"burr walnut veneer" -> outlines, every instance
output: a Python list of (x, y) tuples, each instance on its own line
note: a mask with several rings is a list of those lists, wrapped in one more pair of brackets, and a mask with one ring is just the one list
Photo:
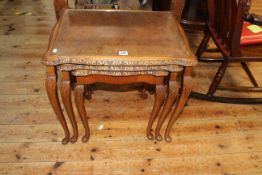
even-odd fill
[[(182, 90), (178, 100), (176, 109), (173, 114), (168, 125), (165, 136), (167, 141), (171, 141), (169, 134), (173, 124), (182, 110), (191, 90), (192, 82), (192, 66), (195, 66), (197, 61), (190, 49), (184, 33), (172, 12), (167, 12), (134, 11), (112, 10), (85, 10), (65, 9), (60, 13), (60, 17), (51, 35), (50, 40), (49, 47), (44, 57), (43, 62), (48, 68), (46, 84), (48, 96), (57, 116), (63, 127), (66, 136), (62, 143), (66, 143), (70, 140), (69, 133), (58, 99), (57, 90), (57, 70), (62, 71), (61, 94), (67, 112), (73, 126), (74, 134), (70, 142), (75, 142), (78, 136), (77, 127), (72, 107), (70, 95), (71, 85), (75, 85), (76, 102), (80, 115), (85, 125), (86, 131), (83, 141), (87, 141), (89, 137), (89, 131), (84, 109), (83, 100), (84, 85), (99, 82), (103, 82), (115, 84), (127, 84), (137, 82), (143, 82), (156, 85), (156, 99), (152, 114), (148, 124), (147, 135), (148, 139), (153, 139), (153, 135), (151, 132), (152, 125), (165, 98), (164, 77), (169, 77), (169, 86), (168, 95), (156, 129), (156, 138), (161, 141), (160, 129), (163, 122), (167, 116), (178, 93), (178, 88), (176, 80), (177, 72), (183, 71), (183, 77)], [(75, 76), (76, 82), (71, 78)]]

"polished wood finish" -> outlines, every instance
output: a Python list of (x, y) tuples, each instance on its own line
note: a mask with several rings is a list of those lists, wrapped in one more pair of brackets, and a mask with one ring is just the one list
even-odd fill
[(170, 135), (171, 130), (174, 123), (178, 118), (179, 116), (182, 112), (186, 103), (187, 102), (189, 97), (192, 90), (193, 83), (192, 80), (192, 74), (193, 68), (191, 67), (186, 67), (184, 71), (183, 78), (183, 82), (182, 91), (179, 98), (177, 103), (173, 115), (172, 113), (166, 129), (165, 134), (165, 139), (167, 142), (171, 142), (172, 141), (172, 137)]
[[(123, 174), (127, 175), (142, 174), (148, 175), (157, 174), (170, 174), (174, 175), (185, 174), (209, 174), (260, 175), (262, 171), (261, 163), (262, 131), (261, 105), (231, 105), (205, 101), (190, 98), (184, 111), (174, 126), (171, 133), (173, 141), (168, 144), (164, 142), (157, 143), (146, 141), (144, 129), (148, 122), (148, 116), (152, 108), (154, 96), (149, 94), (147, 100), (141, 100), (137, 90), (125, 92), (116, 92), (113, 87), (107, 87), (103, 85), (96, 87), (91, 102), (86, 101), (86, 110), (90, 119), (90, 130), (93, 136), (87, 144), (82, 144), (80, 138), (76, 144), (61, 145), (60, 139), (64, 138), (64, 133), (49, 103), (44, 84), (45, 76), (45, 67), (41, 64), (40, 59), (46, 49), (50, 33), (55, 21), (55, 15), (52, 10), (52, 1), (43, 0), (35, 1), (28, 0), (18, 1), (5, 1), (0, 1), (1, 12), (0, 17), (0, 39), (5, 44), (0, 46), (0, 78), (2, 82), (0, 88), (0, 174), (14, 175), (29, 174), (42, 175), (55, 174), (59, 175), (66, 174), (74, 175), (87, 174), (99, 175), (104, 174)], [(194, 70), (194, 90), (206, 90), (206, 86), (214, 74), (218, 64), (209, 64), (200, 62)], [(249, 83), (240, 65), (232, 63), (226, 75), (239, 74), (230, 78), (224, 78), (224, 83), (236, 82)], [(261, 63), (249, 63), (250, 68), (256, 75), (258, 83), (262, 82), (261, 69)], [(195, 34), (189, 33), (189, 39), (194, 50), (202, 38), (201, 32)], [(13, 16), (17, 9), (29, 9), (36, 15), (30, 16)], [(253, 0), (254, 13), (262, 13), (262, 4), (261, 0)], [(77, 114), (77, 120), (79, 127), (79, 134), (84, 132), (80, 119)], [(9, 24), (14, 24), (15, 30), (5, 35)], [(97, 129), (100, 124), (104, 124), (104, 129), (100, 130)], [(113, 91), (100, 90), (105, 88)], [(255, 95), (248, 92), (249, 96)], [(162, 128), (165, 129), (165, 123)]]
[(155, 139), (159, 141), (163, 140), (162, 139), (162, 137), (160, 133), (160, 130), (165, 120), (168, 116), (170, 113), (172, 107), (175, 102), (176, 99), (178, 94), (179, 88), (180, 86), (178, 85), (177, 78), (177, 73), (171, 73), (170, 78), (169, 76), (168, 93), (167, 98), (165, 102), (164, 107), (162, 111), (158, 122), (156, 127), (155, 134)]
[(69, 142), (70, 136), (69, 131), (67, 126), (66, 121), (62, 112), (60, 104), (58, 97), (57, 90), (57, 80), (56, 71), (55, 67), (48, 67), (47, 73), (46, 84), (46, 88), (47, 94), (49, 98), (49, 100), (59, 121), (61, 124), (65, 133), (65, 137), (62, 141), (63, 144), (67, 144)]
[(83, 122), (85, 129), (85, 135), (82, 139), (83, 143), (84, 142), (88, 141), (89, 135), (90, 135), (88, 123), (86, 118), (87, 118), (85, 109), (84, 104), (84, 86), (87, 85), (89, 86), (95, 83), (105, 83), (118, 85), (125, 84), (141, 83), (146, 83), (157, 86), (156, 87), (155, 94), (155, 100), (154, 104), (149, 120), (147, 128), (147, 134), (146, 134), (148, 139), (152, 140), (154, 139), (154, 135), (152, 133), (152, 128), (154, 121), (155, 121), (160, 110), (160, 108), (163, 103), (165, 96), (164, 77), (162, 76), (158, 77), (156, 76), (144, 75), (126, 76), (128, 77), (122, 76), (117, 76), (95, 75), (90, 75), (88, 76), (82, 76), (76, 77), (76, 83), (75, 94), (76, 98), (75, 98), (79, 114)]
[[(156, 101), (148, 124), (147, 135), (149, 139), (155, 138), (151, 132), (153, 124), (159, 112), (164, 99), (164, 95), (163, 78), (170, 72), (178, 72), (182, 70), (181, 67), (195, 66), (197, 62), (195, 57), (190, 49), (187, 39), (184, 32), (172, 12), (127, 11), (122, 11), (108, 10), (104, 11), (82, 10), (65, 9), (61, 13), (62, 15), (58, 21), (51, 35), (48, 50), (45, 55), (43, 61), (44, 65), (60, 66), (61, 64), (74, 65), (87, 65), (102, 69), (103, 76), (92, 72), (100, 71), (87, 69), (79, 75), (76, 75), (77, 79), (77, 84), (88, 85), (100, 82), (114, 84), (120, 84), (135, 83), (139, 82), (157, 85), (156, 94)], [(61, 85), (61, 92), (69, 118), (72, 124), (75, 135), (72, 139), (72, 143), (76, 140), (77, 128), (73, 118), (73, 110), (71, 105), (69, 74), (64, 72)], [(121, 69), (128, 70), (123, 74), (134, 73), (131, 76), (117, 75), (118, 79), (110, 75), (113, 73), (118, 74), (124, 73), (115, 69)], [(138, 67), (142, 72), (141, 76), (137, 71), (131, 70)], [(104, 28), (111, 28), (110, 32), (104, 32)], [(120, 51), (126, 52), (126, 55), (120, 55)], [(84, 113), (78, 112), (82, 115), (81, 119), (85, 118)], [(107, 66), (108, 70), (104, 70), (103, 66)], [(153, 70), (146, 71), (149, 67)], [(157, 86), (161, 83), (162, 87)], [(83, 96), (78, 94), (79, 98)], [(161, 66), (163, 68), (156, 69)], [(72, 71), (75, 68), (71, 67)], [(85, 136), (89, 135), (86, 132)], [(83, 73), (88, 75), (82, 75)]]
[(84, 126), (85, 132), (84, 136), (82, 138), (82, 142), (84, 142), (84, 143), (88, 141), (90, 137), (90, 131), (87, 117), (85, 108), (84, 103), (84, 85), (76, 85), (75, 88), (75, 100), (78, 112)]
[(70, 73), (68, 72), (62, 72), (62, 77), (60, 87), (61, 94), (62, 100), (66, 110), (68, 116), (72, 125), (74, 135), (73, 133), (73, 135), (70, 140), (73, 144), (74, 143), (77, 141), (78, 135), (78, 131), (77, 124), (75, 118), (72, 104), (71, 99), (71, 86)]
[(160, 110), (161, 106), (163, 103), (165, 96), (165, 89), (164, 84), (160, 85), (156, 85), (155, 90), (155, 100), (152, 112), (151, 111), (151, 115), (148, 123), (147, 130), (147, 137), (149, 140), (153, 140), (154, 139), (154, 135), (152, 133), (152, 127), (155, 121), (156, 120)]
[[(184, 66), (188, 66), (195, 65), (197, 61), (193, 53), (187, 48), (187, 39), (183, 34), (175, 17), (171, 12), (132, 11), (110, 10), (101, 10), (97, 11), (91, 10), (84, 10), (66, 9), (62, 18), (57, 24), (56, 30), (54, 30), (54, 34), (51, 38), (50, 45), (43, 61), (46, 65), (57, 65), (69, 63), (74, 64), (99, 65), (127, 66), (140, 66), (147, 65), (151, 66), (172, 64)], [(119, 55), (119, 51), (127, 51), (128, 55), (125, 56)], [(104, 32), (106, 28), (110, 28), (110, 32)], [(85, 41), (92, 41), (90, 42), (83, 42)]]
[(163, 78), (162, 76), (156, 77), (158, 76), (145, 75), (127, 76), (122, 76), (116, 77), (118, 76), (99, 75), (90, 75), (88, 76), (81, 76), (77, 77), (77, 83), (80, 84), (88, 84), (101, 83), (116, 84), (114, 85), (123, 84), (142, 83), (146, 83), (154, 85), (157, 84), (163, 84)]

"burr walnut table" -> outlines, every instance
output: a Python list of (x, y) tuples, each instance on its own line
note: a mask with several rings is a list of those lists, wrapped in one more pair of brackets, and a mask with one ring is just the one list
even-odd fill
[[(197, 62), (189, 47), (185, 34), (176, 20), (172, 12), (129, 11), (116, 10), (85, 10), (65, 9), (61, 15), (51, 35), (48, 50), (44, 57), (43, 62), (47, 67), (47, 72), (46, 87), (50, 102), (63, 128), (66, 135), (62, 143), (67, 143), (70, 139), (70, 135), (61, 108), (58, 97), (57, 88), (57, 71), (62, 70), (61, 93), (64, 104), (70, 120), (73, 126), (74, 134), (70, 142), (75, 142), (77, 138), (77, 127), (72, 107), (70, 93), (70, 87), (73, 82), (71, 71), (77, 74), (77, 70), (86, 74), (78, 77), (94, 76), (93, 82), (102, 80), (107, 82), (111, 80), (114, 85), (112, 76), (119, 77), (124, 82), (133, 82), (138, 76), (142, 76), (146, 83), (152, 78), (163, 77), (167, 75), (166, 73), (160, 76), (153, 76), (151, 72), (167, 72), (169, 75), (169, 86), (168, 95), (156, 131), (156, 138), (161, 141), (160, 129), (163, 122), (169, 113), (178, 93), (177, 79), (177, 73), (183, 69), (183, 76), (182, 91), (179, 96), (174, 115), (171, 116), (166, 132), (165, 137), (167, 141), (171, 141), (169, 134), (173, 124), (182, 110), (191, 90), (192, 82), (192, 68)], [(147, 134), (149, 139), (153, 139), (153, 135), (149, 126)], [(79, 78), (76, 84), (81, 85), (87, 82), (86, 80)], [(163, 87), (162, 82), (152, 84), (159, 84)], [(138, 75), (139, 72), (143, 72), (143, 75)], [(98, 71), (104, 75), (98, 75)], [(135, 79), (130, 80), (130, 76)], [(157, 81), (163, 81), (158, 79)]]

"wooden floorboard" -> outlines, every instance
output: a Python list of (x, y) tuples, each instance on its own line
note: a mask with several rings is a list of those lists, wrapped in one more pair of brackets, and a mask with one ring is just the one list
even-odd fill
[[(173, 143), (148, 141), (145, 137), (145, 131), (149, 115), (152, 108), (154, 96), (150, 94), (147, 100), (141, 100), (137, 88), (121, 87), (122, 92), (116, 91), (115, 87), (101, 85), (97, 86), (92, 99), (85, 103), (90, 123), (91, 133), (90, 141), (84, 144), (79, 141), (75, 144), (62, 145), (60, 142), (63, 136), (63, 132), (48, 101), (44, 84), (46, 71), (40, 60), (47, 48), (50, 31), (55, 22), (54, 12), (51, 1), (41, 0), (0, 0), (0, 101), (0, 175), (7, 175), (92, 175), (127, 175), (145, 174), (156, 175), (253, 175), (262, 175), (262, 105), (238, 105), (214, 103), (194, 99), (190, 99), (183, 113), (172, 130)], [(206, 91), (211, 80), (219, 65), (213, 64), (200, 63), (194, 70), (194, 90)], [(250, 85), (249, 81), (239, 64), (231, 64), (222, 83), (227, 84), (237, 84)], [(199, 33), (188, 33), (192, 49), (195, 51), (203, 35)], [(252, 63), (250, 65), (260, 84), (262, 84), (262, 63)], [(252, 12), (262, 15), (262, 4), (260, 0), (254, 0), (251, 8)], [(16, 16), (15, 12), (32, 12), (30, 16)], [(77, 120), (81, 137), (83, 132), (83, 127), (77, 114)], [(247, 96), (262, 96), (258, 94), (243, 94)], [(228, 92), (222, 92), (231, 95), (238, 95)]]

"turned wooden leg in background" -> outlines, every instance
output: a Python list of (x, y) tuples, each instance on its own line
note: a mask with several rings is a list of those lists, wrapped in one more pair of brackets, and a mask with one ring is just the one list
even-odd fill
[(58, 98), (57, 87), (57, 80), (56, 71), (55, 67), (51, 66), (53, 67), (48, 67), (46, 82), (46, 88), (49, 99), (49, 100), (56, 115), (59, 121), (63, 128), (65, 135), (65, 137), (62, 141), (63, 144), (67, 144), (69, 141), (70, 140), (70, 136), (68, 128), (63, 113), (61, 109), (60, 103)]
[(92, 92), (93, 94), (92, 86), (90, 85), (85, 85), (84, 87), (85, 93), (84, 91), (84, 95), (87, 100), (91, 100), (92, 98)]
[(182, 112), (185, 105), (192, 90), (192, 67), (186, 67), (184, 71), (183, 78), (182, 87), (182, 91), (178, 101), (176, 105), (174, 113), (172, 114), (168, 123), (168, 125), (165, 132), (165, 139), (167, 142), (171, 142), (172, 140), (171, 136), (170, 135), (171, 130), (174, 123), (178, 118), (181, 113)]
[(60, 90), (63, 102), (65, 108), (71, 123), (73, 129), (73, 133), (74, 133), (70, 140), (73, 144), (74, 143), (77, 141), (78, 135), (78, 131), (77, 124), (74, 113), (72, 105), (71, 96), (71, 90), (70, 73), (68, 72), (62, 72), (62, 77), (61, 81)]
[(155, 100), (152, 112), (148, 123), (147, 130), (147, 137), (149, 140), (153, 140), (154, 139), (154, 135), (152, 133), (152, 126), (159, 112), (165, 96), (165, 88), (163, 84), (161, 85), (156, 85)]
[(157, 125), (155, 132), (155, 139), (159, 141), (163, 140), (161, 135), (160, 132), (162, 125), (169, 114), (177, 96), (179, 88), (178, 86), (177, 79), (177, 73), (171, 73), (169, 81), (168, 94), (168, 95), (167, 99), (165, 103), (162, 111), (158, 122)]
[(209, 96), (213, 96), (217, 89), (225, 73), (226, 69), (228, 65), (228, 61), (225, 57), (225, 59), (220, 66), (213, 80), (212, 81), (211, 86), (210, 84), (209, 90), (207, 94)]
[(86, 114), (86, 112), (84, 104), (84, 85), (76, 85), (75, 88), (75, 101), (78, 111), (80, 117), (83, 123), (85, 131), (85, 135), (82, 138), (82, 142), (87, 142), (89, 140), (90, 136), (90, 131), (88, 121)]
[(142, 99), (147, 99), (148, 97), (147, 93), (146, 92), (146, 88), (147, 84), (145, 83), (143, 83), (143, 84), (140, 91), (140, 95)]

